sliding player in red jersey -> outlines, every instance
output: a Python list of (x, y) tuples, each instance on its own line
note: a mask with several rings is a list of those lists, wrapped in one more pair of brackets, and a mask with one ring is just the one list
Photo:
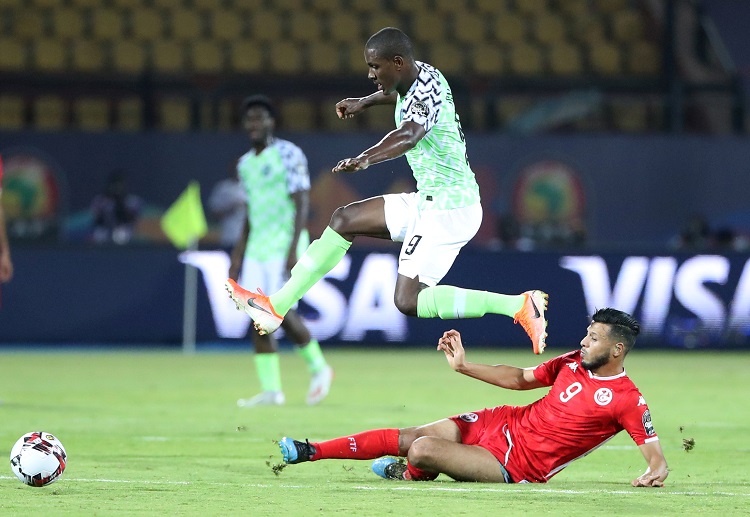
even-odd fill
[[(625, 372), (624, 358), (634, 345), (641, 325), (629, 315), (613, 308), (604, 308), (594, 314), (580, 348), (547, 361), (536, 367), (524, 369), (505, 365), (485, 365), (466, 361), (460, 334), (454, 330), (446, 331), (438, 343), (438, 350), (443, 351), (451, 367), (457, 372), (506, 389), (525, 390), (551, 386), (548, 394), (527, 406), (502, 406), (461, 414), (422, 426), (399, 429), (377, 429), (321, 442), (303, 442), (284, 437), (279, 443), (285, 462), (290, 464), (323, 459), (376, 459), (372, 470), (383, 478), (403, 480), (434, 480), (441, 472), (459, 481), (522, 483), (527, 482), (545, 482), (571, 463), (598, 448), (622, 430), (626, 430), (640, 450), (647, 464), (647, 470), (631, 482), (633, 486), (661, 487), (668, 474), (668, 468), (644, 398)], [(407, 457), (405, 464), (389, 456)]]

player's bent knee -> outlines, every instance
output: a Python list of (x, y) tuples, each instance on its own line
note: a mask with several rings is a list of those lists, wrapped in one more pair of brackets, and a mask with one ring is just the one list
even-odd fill
[(435, 450), (435, 440), (433, 437), (425, 436), (416, 439), (412, 444), (408, 452), (408, 459), (411, 464), (419, 468), (432, 467), (434, 463), (434, 459), (436, 455)]

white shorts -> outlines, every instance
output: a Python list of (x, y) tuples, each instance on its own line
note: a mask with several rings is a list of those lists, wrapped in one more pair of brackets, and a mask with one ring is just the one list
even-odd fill
[(482, 209), (480, 203), (455, 209), (439, 210), (419, 209), (420, 198), (418, 193), (384, 194), (386, 224), (393, 241), (403, 242), (399, 257), (398, 273), (411, 278), (419, 277), (419, 281), (429, 286), (436, 286), (450, 269), (461, 248), (475, 236), (482, 222)]
[[(255, 291), (259, 287), (266, 295), (270, 295), (278, 291), (284, 284), (288, 278), (285, 268), (286, 260), (284, 259), (260, 261), (248, 257), (244, 258), (241, 272), (238, 283), (245, 288), (251, 291)], [(291, 308), (295, 309), (297, 304)]]

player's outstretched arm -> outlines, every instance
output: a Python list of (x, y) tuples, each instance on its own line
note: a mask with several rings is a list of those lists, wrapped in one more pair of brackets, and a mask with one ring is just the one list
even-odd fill
[(404, 121), (399, 127), (385, 135), (382, 140), (356, 157), (342, 160), (333, 168), (331, 172), (353, 172), (365, 169), (371, 165), (400, 157), (415, 146), (425, 135), (424, 127), (412, 121)]
[(340, 101), (336, 104), (336, 113), (340, 119), (344, 119), (351, 118), (358, 113), (373, 105), (386, 104), (396, 104), (398, 94), (394, 93), (386, 95), (381, 91), (377, 91), (365, 97), (357, 98), (347, 98)]
[(668, 466), (659, 442), (655, 441), (638, 446), (648, 464), (646, 471), (640, 476), (631, 482), (632, 486), (637, 487), (662, 487), (668, 475)]
[(437, 350), (443, 351), (448, 362), (452, 369), (467, 376), (507, 389), (520, 390), (527, 390), (543, 386), (534, 376), (533, 371), (506, 365), (490, 365), (467, 362), (465, 358), (465, 352), (459, 331), (448, 329), (438, 341)]

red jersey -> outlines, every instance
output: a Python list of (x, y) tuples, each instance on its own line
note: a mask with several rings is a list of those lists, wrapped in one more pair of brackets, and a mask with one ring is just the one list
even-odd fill
[(552, 387), (548, 394), (532, 404), (513, 408), (513, 417), (509, 418), (506, 438), (512, 443), (506, 467), (516, 481), (545, 482), (573, 461), (586, 455), (606, 442), (624, 428), (638, 446), (658, 439), (651, 421), (649, 409), (643, 397), (624, 371), (619, 375), (608, 377), (597, 377), (581, 366), (580, 351), (573, 351), (545, 362), (534, 369), (534, 376), (545, 385)]

